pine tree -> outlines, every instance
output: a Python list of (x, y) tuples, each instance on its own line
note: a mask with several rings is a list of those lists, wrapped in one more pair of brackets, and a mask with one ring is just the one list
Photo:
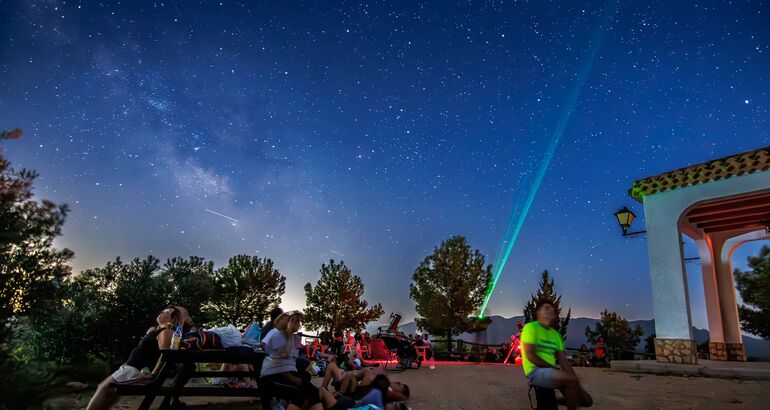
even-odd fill
[(331, 259), (329, 264), (322, 264), (320, 278), (314, 287), (309, 283), (305, 284), (306, 304), (304, 324), (309, 330), (324, 330), (329, 332), (333, 335), (340, 331), (351, 330), (360, 331), (370, 322), (379, 318), (384, 313), (380, 303), (369, 307), (367, 301), (362, 299), (364, 292), (364, 284), (360, 277), (353, 275), (344, 262), (336, 263)]
[(609, 312), (606, 308), (601, 314), (601, 321), (597, 322), (593, 331), (588, 325), (585, 330), (585, 334), (589, 343), (596, 344), (599, 338), (603, 338), (607, 349), (612, 359), (618, 359), (622, 351), (635, 351), (641, 337), (644, 333), (643, 329), (637, 324), (633, 329), (627, 320), (615, 312)]
[(548, 302), (554, 306), (558, 320), (554, 327), (561, 335), (563, 340), (566, 340), (566, 335), (568, 326), (571, 316), (571, 307), (564, 318), (560, 316), (562, 310), (560, 305), (561, 295), (556, 296), (554, 285), (554, 280), (550, 278), (549, 272), (546, 270), (542, 272), (542, 276), (537, 293), (532, 295), (530, 301), (525, 305), (524, 310), (525, 323), (531, 322), (536, 320), (536, 308), (540, 302)]
[(419, 316), (416, 321), (419, 328), (428, 329), (432, 335), (447, 335), (447, 344), (451, 350), (452, 337), (468, 329), (468, 324), (484, 326), (483, 322), (468, 322), (468, 317), (481, 306), (491, 280), (491, 265), (485, 266), (485, 257), (477, 250), (472, 250), (463, 236), (454, 236), (435, 248), (433, 254), (423, 260), (413, 274), (413, 282), (410, 286), (410, 296), (416, 303), (416, 311)]
[(285, 284), (286, 278), (275, 268), (272, 259), (246, 255), (237, 255), (229, 259), (227, 266), (216, 270), (214, 282), (214, 293), (210, 302), (203, 309), (212, 312), (212, 323), (219, 325), (233, 324), (240, 328), (244, 328), (253, 320), (261, 321), (266, 318), (270, 309), (280, 304), (285, 290)]

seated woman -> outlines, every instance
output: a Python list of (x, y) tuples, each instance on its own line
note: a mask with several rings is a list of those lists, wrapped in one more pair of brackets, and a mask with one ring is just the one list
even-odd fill
[(589, 362), (589, 352), (587, 346), (584, 344), (582, 344), (579, 350), (578, 359), (577, 357), (576, 366), (578, 366), (585, 367), (590, 365)]
[(109, 409), (117, 400), (116, 390), (109, 385), (113, 383), (124, 383), (151, 379), (160, 369), (160, 349), (169, 349), (173, 333), (177, 326), (183, 326), (191, 322), (186, 309), (179, 307), (169, 307), (159, 313), (156, 319), (157, 325), (148, 329), (145, 335), (131, 352), (127, 361), (116, 371), (101, 382), (87, 406), (87, 410)]
[(309, 408), (313, 410), (321, 410), (320, 396), (317, 388), (304, 380), (299, 374), (296, 367), (296, 360), (298, 352), (294, 337), (300, 327), (302, 317), (302, 313), (298, 311), (283, 313), (275, 320), (275, 328), (265, 335), (262, 341), (267, 355), (263, 361), (259, 383), (265, 398), (277, 397), (289, 401), (288, 410), (297, 410), (301, 408)]

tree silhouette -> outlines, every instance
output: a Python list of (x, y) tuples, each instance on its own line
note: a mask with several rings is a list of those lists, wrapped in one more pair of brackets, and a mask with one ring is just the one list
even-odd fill
[(478, 250), (472, 251), (463, 236), (454, 236), (435, 248), (433, 254), (423, 260), (412, 275), (413, 282), (410, 286), (410, 297), (416, 302), (417, 324), (419, 328), (428, 329), (431, 334), (445, 335), (450, 349), (453, 336), (458, 335), (467, 328), (467, 318), (481, 306), (491, 280), (491, 265), (484, 266), (485, 258)]
[(561, 295), (556, 295), (555, 291), (554, 280), (550, 278), (549, 272), (546, 270), (542, 272), (542, 277), (539, 283), (539, 288), (536, 294), (531, 295), (531, 299), (527, 303), (524, 308), (524, 313), (525, 323), (531, 322), (536, 320), (536, 308), (540, 302), (548, 302), (555, 307), (556, 314), (559, 319), (553, 326), (561, 335), (563, 340), (566, 340), (567, 329), (571, 316), (571, 307), (565, 317), (561, 317), (562, 310), (560, 305), (561, 299)]
[(59, 205), (47, 200), (37, 201), (33, 199), (32, 186), (38, 174), (34, 171), (24, 169), (17, 171), (11, 168), (9, 162), (0, 155), (0, 345), (9, 336), (7, 324), (11, 317), (26, 315), (30, 316), (43, 315), (58, 309), (59, 292), (66, 277), (72, 272), (67, 264), (74, 254), (68, 249), (53, 249), (53, 241), (61, 232), (68, 210), (67, 205)]
[(267, 258), (263, 259), (255, 256), (239, 255), (229, 258), (228, 265), (215, 271), (214, 278), (214, 291), (212, 299), (203, 309), (215, 319), (211, 322), (218, 325), (233, 324), (243, 329), (253, 320), (262, 321), (267, 315), (270, 309), (277, 306), (281, 303), (281, 298), (285, 291), (285, 284), (286, 278), (275, 268), (272, 260)]
[(332, 259), (328, 264), (322, 264), (320, 269), (321, 275), (314, 288), (309, 282), (305, 286), (306, 304), (304, 326), (311, 330), (324, 330), (334, 334), (338, 331), (351, 330), (358, 331), (362, 329), (370, 322), (379, 318), (383, 313), (383, 309), (379, 303), (368, 308), (368, 302), (362, 299), (364, 292), (364, 284), (360, 277), (353, 275), (349, 268), (343, 262), (337, 263)]
[(632, 329), (628, 321), (624, 318), (615, 312), (609, 312), (606, 308), (601, 314), (601, 321), (597, 322), (593, 331), (588, 325), (585, 330), (585, 334), (589, 343), (595, 344), (599, 338), (603, 338), (607, 349), (613, 359), (619, 359), (619, 354), (623, 351), (635, 351), (641, 337), (645, 333), (638, 324)]
[(213, 262), (197, 256), (191, 256), (187, 258), (175, 257), (167, 260), (161, 269), (161, 274), (171, 285), (171, 289), (167, 299), (168, 304), (185, 307), (189, 312), (190, 316), (199, 324), (205, 324), (214, 319), (203, 313), (202, 307), (209, 302), (214, 292), (214, 285)]
[(745, 305), (739, 306), (739, 313), (742, 329), (760, 336), (765, 339), (770, 339), (770, 247), (763, 246), (758, 256), (748, 258), (748, 265), (750, 271), (745, 272), (738, 269), (734, 271), (736, 286)]

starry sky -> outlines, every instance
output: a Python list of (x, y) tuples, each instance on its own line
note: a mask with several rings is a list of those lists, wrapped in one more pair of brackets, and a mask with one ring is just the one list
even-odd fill
[[(229, 256), (242, 253), (272, 258), (287, 279), (286, 308), (304, 306), (303, 284), (318, 279), (320, 263), (332, 258), (345, 261), (367, 286), (366, 298), (411, 319), (415, 312), (407, 291), (413, 269), (445, 238), (461, 233), (492, 262), (503, 242), (515, 196), (531, 183), (602, 17), (605, 2), (519, 1), (111, 1), (1, 0), (0, 5), (0, 128), (23, 128), (23, 139), (0, 142), (0, 149), (16, 165), (40, 171), (36, 195), (69, 204), (72, 210), (57, 245), (75, 250), (75, 271), (100, 265), (115, 257), (203, 255), (222, 267)], [(540, 189), (486, 313), (517, 316), (544, 268), (553, 272), (564, 302), (576, 315), (596, 317), (606, 307), (633, 319), (653, 317), (645, 238), (623, 239), (612, 213), (626, 204), (642, 216), (642, 208), (625, 193), (635, 179), (770, 144), (770, 5), (765, 1), (632, 1), (619, 4)], [(688, 264), (694, 325), (707, 326), (698, 264)], [(739, 267), (760, 243), (739, 248), (735, 258)]]

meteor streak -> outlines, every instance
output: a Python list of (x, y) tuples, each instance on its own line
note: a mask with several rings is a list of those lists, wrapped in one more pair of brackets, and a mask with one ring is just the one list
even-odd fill
[(528, 189), (526, 197), (522, 205), (520, 201), (524, 192), (520, 191), (516, 199), (503, 246), (499, 254), (493, 271), (493, 275), (483, 303), (479, 312), (479, 318), (483, 318), (484, 313), (505, 265), (531, 208), (563, 134), (573, 113), (581, 92), (589, 75), (593, 64), (617, 7), (617, 0), (607, 2), (601, 21), (594, 34), (591, 47), (583, 62), (575, 82), (571, 88), (565, 104), (554, 129), (547, 149), (538, 169), (532, 184)]
[(339, 252), (329, 249), (329, 252), (331, 252), (338, 255), (342, 257), (346, 257), (345, 255)]
[(234, 222), (234, 223), (238, 223), (239, 221), (236, 219), (222, 214), (208, 209), (205, 209), (205, 211), (230, 220)]

